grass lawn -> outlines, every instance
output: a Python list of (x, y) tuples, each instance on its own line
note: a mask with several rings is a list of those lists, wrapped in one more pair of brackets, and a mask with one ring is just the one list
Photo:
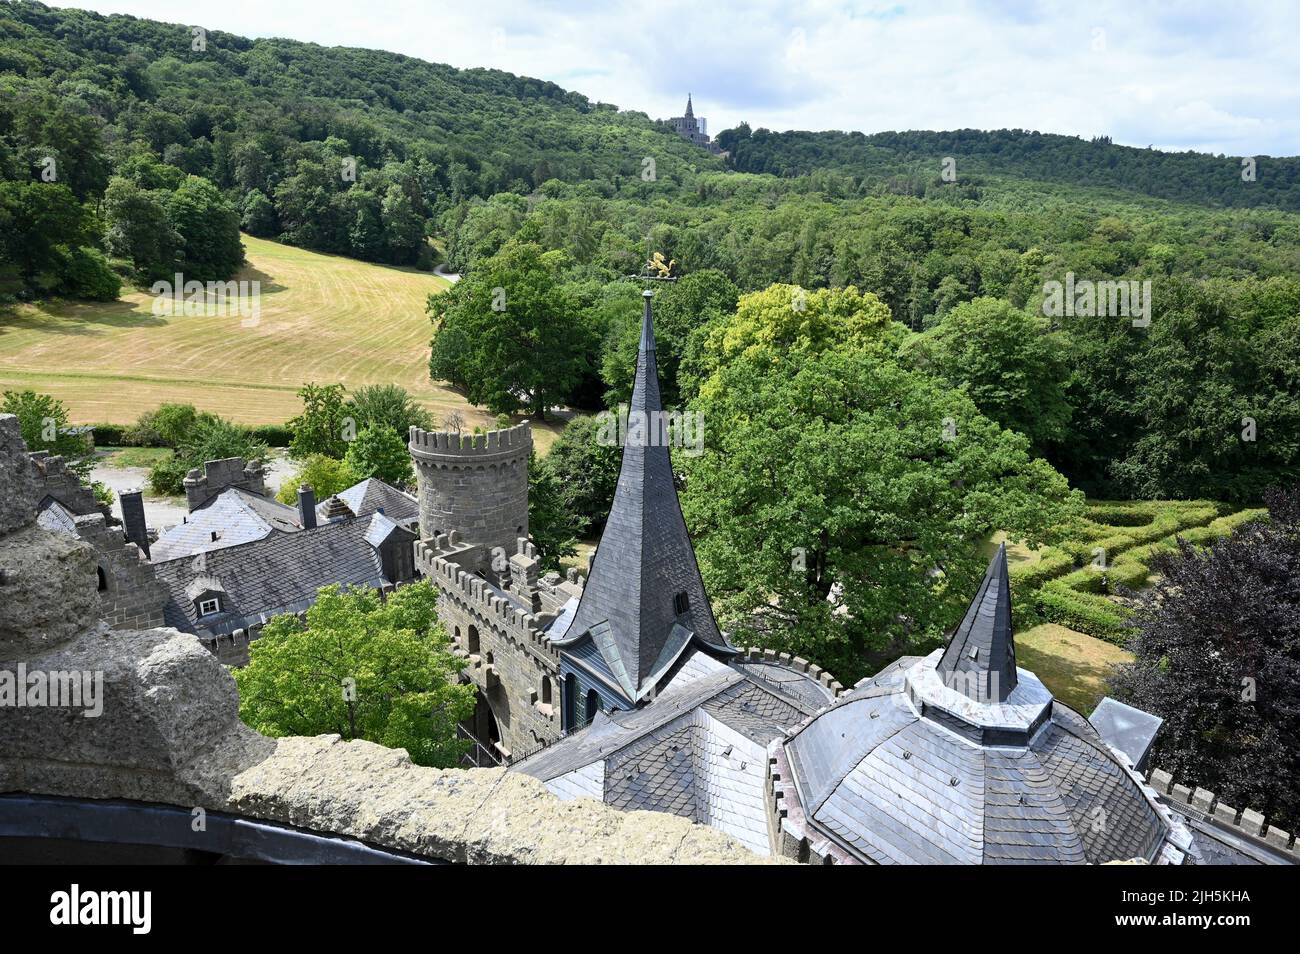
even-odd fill
[(116, 467), (151, 468), (157, 463), (170, 457), (174, 452), (169, 448), (135, 447), (124, 448), (100, 448), (107, 456), (99, 462), (106, 465)]
[[(447, 288), (446, 280), (414, 269), (379, 265), (299, 249), (244, 235), (247, 263), (235, 279), (261, 282), (260, 320), (256, 327), (243, 327), (240, 316), (154, 317), (147, 290), (125, 290), (121, 300), (109, 303), (53, 302), (0, 309), (0, 390), (30, 388), (63, 399), (75, 423), (128, 423), (164, 401), (188, 402), (245, 424), (283, 423), (302, 409), (295, 392), (303, 383), (344, 383), (349, 389), (372, 383), (397, 383), (410, 390), (440, 420), (448, 411), (459, 409), (469, 427), (494, 428), (494, 416), (469, 405), (458, 393), (428, 380), (427, 365), (431, 327), (425, 311), (426, 296)], [(534, 427), (539, 450), (548, 450), (562, 423)]]
[(1133, 660), (1132, 654), (1112, 644), (1052, 623), (1045, 623), (1017, 633), (1015, 637), (1018, 665), (1035, 673), (1057, 698), (1087, 717), (1105, 692), (1104, 682), (1113, 666)]

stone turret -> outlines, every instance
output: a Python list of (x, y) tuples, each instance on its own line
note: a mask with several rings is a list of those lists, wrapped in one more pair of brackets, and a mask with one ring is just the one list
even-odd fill
[(265, 496), (264, 467), (260, 460), (247, 461), (243, 458), (235, 457), (205, 462), (202, 470), (195, 468), (189, 471), (183, 482), (188, 509), (192, 512), (217, 495), (230, 488), (238, 488), (260, 496)]
[(409, 447), (415, 467), (418, 487), (420, 536), (427, 541), (456, 530), (464, 542), (483, 548), (488, 555), (495, 551), (500, 557), (498, 571), (506, 570), (504, 563), (517, 549), (517, 539), (528, 536), (528, 460), (532, 448), (531, 425), (527, 421), (514, 427), (475, 435), (462, 435), (456, 432), (433, 432), (411, 427)]

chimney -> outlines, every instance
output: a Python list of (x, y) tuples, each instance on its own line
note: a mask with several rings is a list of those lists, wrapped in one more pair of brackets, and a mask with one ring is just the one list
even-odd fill
[(119, 500), (121, 505), (125, 536), (128, 541), (136, 544), (147, 559), (150, 555), (150, 546), (141, 489), (119, 493)]
[(316, 502), (313, 489), (308, 484), (304, 484), (297, 490), (297, 498), (300, 523), (303, 529), (311, 529), (317, 527)]

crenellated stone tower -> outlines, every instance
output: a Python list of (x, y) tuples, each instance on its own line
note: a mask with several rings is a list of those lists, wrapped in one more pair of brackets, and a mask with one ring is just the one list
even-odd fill
[(527, 421), (514, 427), (475, 435), (426, 431), (412, 426), (409, 445), (417, 478), (420, 513), (420, 538), (427, 540), (455, 531), (465, 541), (482, 547), (489, 556), (497, 550), (499, 573), (505, 568), (500, 564), (516, 552), (518, 538), (528, 537), (528, 460), (532, 448), (531, 425)]

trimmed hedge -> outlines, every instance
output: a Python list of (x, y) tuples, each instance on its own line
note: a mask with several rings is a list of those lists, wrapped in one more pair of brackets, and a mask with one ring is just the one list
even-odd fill
[[(1262, 509), (1233, 512), (1228, 506), (1210, 501), (1146, 501), (1089, 503), (1088, 516), (1073, 527), (1081, 536), (1047, 549), (1037, 564), (1012, 571), (1013, 601), (1017, 627), (1045, 620), (1120, 644), (1127, 638), (1129, 610), (1107, 597), (1122, 588), (1139, 590), (1150, 582), (1150, 561), (1158, 552), (1175, 549), (1177, 537), (1197, 545), (1207, 545), (1228, 535), (1247, 521), (1266, 514)], [(1105, 551), (1106, 568), (1102, 569), (1092, 565), (1097, 547)]]
[(287, 424), (256, 425), (248, 429), (250, 436), (271, 447), (286, 448), (290, 446), (294, 434)]
[[(96, 446), (107, 447), (146, 446), (161, 447), (166, 445), (156, 439), (141, 443), (131, 437), (136, 425), (126, 425), (99, 423), (92, 425)], [(287, 424), (256, 425), (245, 429), (251, 437), (271, 447), (284, 448), (288, 447), (292, 440), (292, 431)]]
[(1101, 595), (1077, 591), (1065, 584), (1064, 580), (1054, 580), (1043, 586), (1035, 596), (1037, 608), (1044, 619), (1062, 626), (1122, 645), (1127, 640), (1129, 610)]

